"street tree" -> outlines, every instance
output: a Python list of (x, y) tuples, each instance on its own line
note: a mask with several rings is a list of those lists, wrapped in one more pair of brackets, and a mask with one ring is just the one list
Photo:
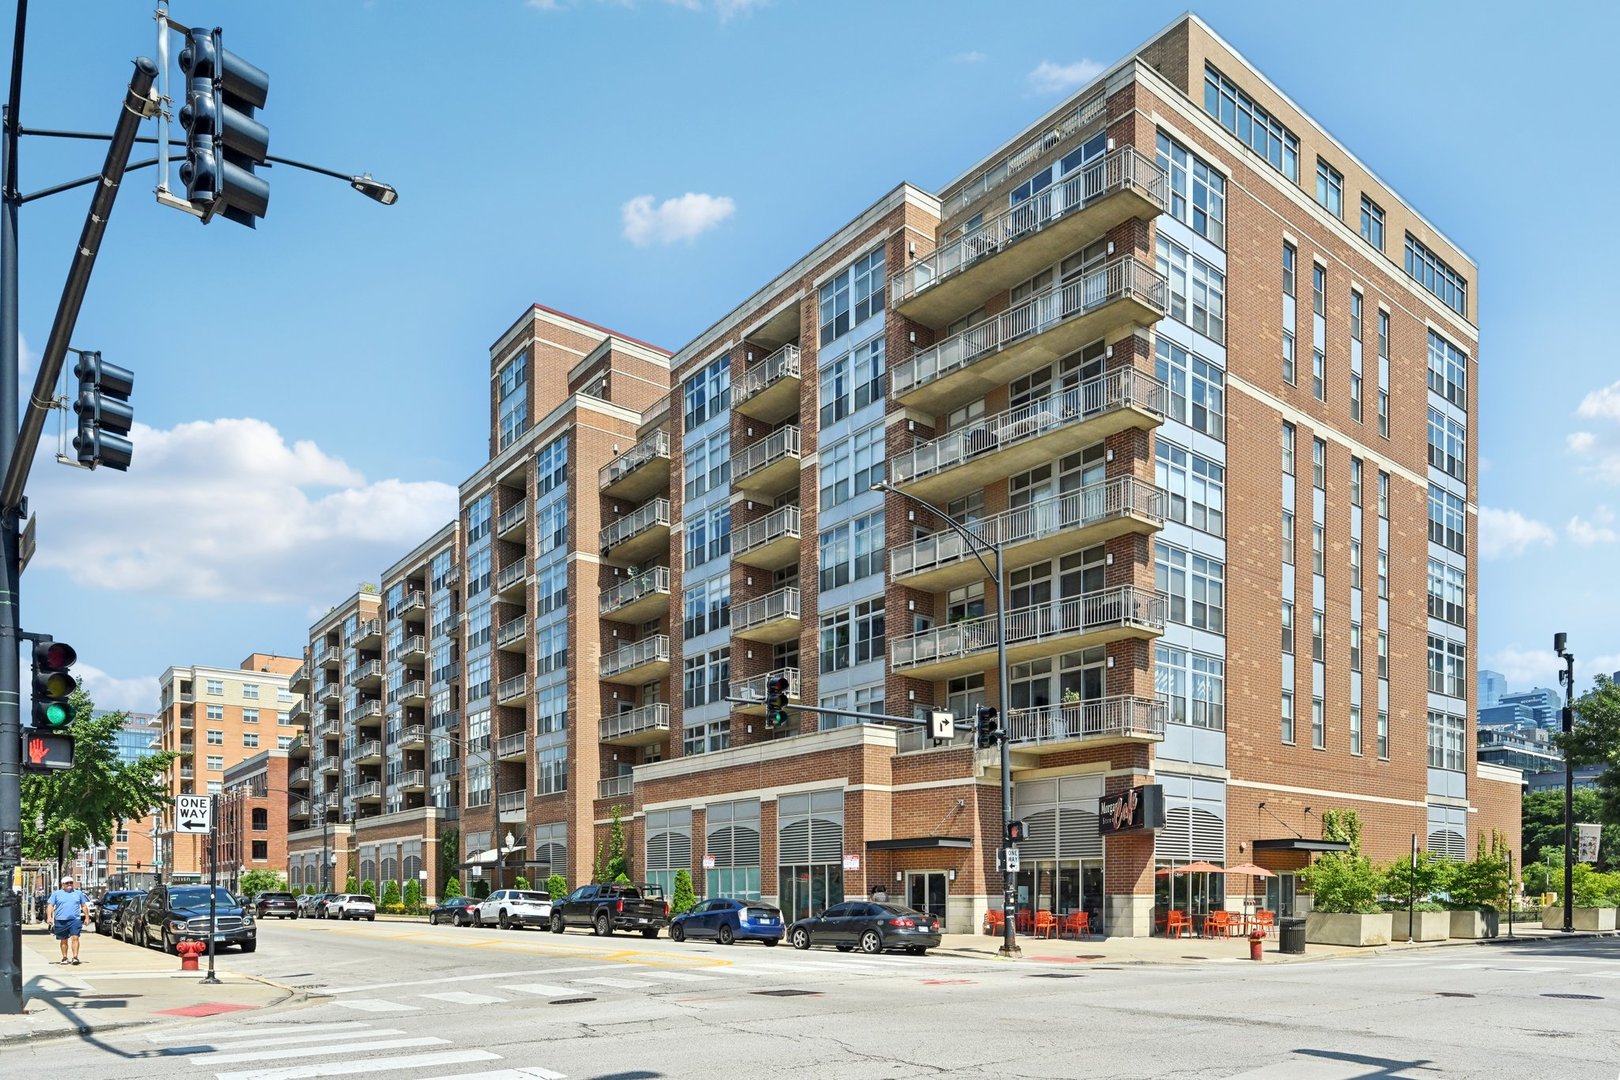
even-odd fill
[[(1539, 862), (1547, 863), (1549, 852), (1558, 866), (1562, 865), (1564, 834), (1563, 790), (1550, 789), (1528, 793), (1522, 800), (1522, 863), (1527, 865)], [(1620, 822), (1604, 822), (1602, 801), (1598, 789), (1580, 788), (1573, 792), (1573, 817), (1576, 822), (1604, 824), (1600, 845), (1597, 869), (1601, 871), (1620, 869)]]
[(239, 884), (240, 891), (244, 894), (254, 896), (267, 891), (287, 891), (286, 880), (279, 874), (269, 869), (255, 869), (243, 872)]
[(1576, 700), (1574, 724), (1569, 734), (1560, 733), (1552, 738), (1574, 766), (1600, 766), (1603, 770), (1598, 777), (1599, 817), (1584, 820), (1597, 820), (1609, 825), (1620, 825), (1620, 686), (1605, 675), (1597, 675), (1593, 688)]

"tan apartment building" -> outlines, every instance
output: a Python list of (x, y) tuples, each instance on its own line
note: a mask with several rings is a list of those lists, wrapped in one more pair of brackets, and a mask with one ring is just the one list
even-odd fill
[[(267, 749), (289, 749), (297, 735), (291, 715), (294, 697), (289, 688), (289, 677), (299, 665), (299, 659), (255, 652), (234, 669), (204, 666), (170, 667), (159, 678), (160, 699), (158, 748), (179, 753), (169, 775), (172, 795), (223, 793), (226, 769)], [(157, 826), (158, 850), (153, 853), (166, 881), (198, 880), (205, 867), (207, 837), (174, 832), (173, 801), (162, 810)]]

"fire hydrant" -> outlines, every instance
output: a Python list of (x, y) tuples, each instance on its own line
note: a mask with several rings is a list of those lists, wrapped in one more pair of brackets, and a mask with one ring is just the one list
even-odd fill
[(181, 957), (181, 971), (199, 971), (198, 956), (206, 951), (207, 946), (205, 942), (194, 940), (187, 940), (176, 943), (176, 951)]
[(1255, 930), (1249, 935), (1250, 951), (1250, 959), (1257, 962), (1261, 961), (1263, 946), (1266, 936), (1263, 930)]

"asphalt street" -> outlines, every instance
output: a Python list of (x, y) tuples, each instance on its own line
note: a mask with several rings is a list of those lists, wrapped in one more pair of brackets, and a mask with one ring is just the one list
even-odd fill
[(1221, 1080), (1352, 1080), (1358, 1078), (1506, 1077), (1616, 1080), (1620, 1063), (1620, 938), (1387, 953), (1286, 965), (1225, 960), (1130, 966), (1077, 958), (1067, 963), (1008, 962), (960, 956), (871, 956), (744, 945), (678, 945), (667, 940), (415, 925), (300, 921), (264, 924), (254, 956), (225, 955), (222, 964), (300, 989), (308, 1000), (277, 1009), (75, 1039), (37, 1040), (6, 1048), (4, 1074), (21, 1077), (30, 1068), (79, 1077), (197, 1080), (293, 1080), (329, 1076), (384, 1076), (392, 1080), (644, 1080), (684, 1078), (1163, 1077)]

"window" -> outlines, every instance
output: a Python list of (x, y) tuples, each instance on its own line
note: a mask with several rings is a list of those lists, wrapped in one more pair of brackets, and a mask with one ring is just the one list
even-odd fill
[(823, 616), (821, 620), (820, 671), (825, 674), (883, 658), (884, 653), (885, 631), (884, 599), (876, 598)]
[(683, 631), (686, 638), (694, 638), (729, 625), (729, 610), (731, 579), (728, 571), (706, 581), (683, 586), (685, 593)]
[(1163, 542), (1155, 542), (1156, 588), (1168, 596), (1171, 620), (1216, 633), (1224, 633), (1224, 564), (1218, 560), (1186, 551)]
[(1428, 386), (1431, 391), (1443, 397), (1452, 404), (1461, 407), (1466, 407), (1467, 355), (1431, 329), (1428, 333)]
[(268, 840), (253, 840), (251, 843), (251, 860), (258, 862), (266, 861), (268, 858)]
[(1463, 570), (1431, 558), (1428, 562), (1428, 613), (1431, 617), (1460, 626), (1465, 625), (1466, 600), (1466, 576)]
[(1167, 176), (1170, 201), (1170, 212), (1176, 219), (1191, 226), (1192, 230), (1219, 245), (1224, 243), (1224, 177), (1200, 158), (1160, 131), (1157, 135), (1157, 163)]
[(1224, 468), (1213, 461), (1160, 438), (1156, 438), (1156, 484), (1168, 494), (1168, 518), (1214, 535), (1224, 535)]
[(1320, 401), (1326, 401), (1326, 378), (1325, 373), (1326, 359), (1325, 350), (1313, 348), (1312, 362), (1313, 366), (1313, 378), (1312, 382), (1313, 396)]
[(836, 506), (852, 497), (855, 492), (851, 489), (853, 468), (853, 441), (845, 439), (823, 449), (819, 459), (820, 486), (820, 505), (823, 510)]
[(277, 749), (286, 750), (290, 748), (294, 738), (293, 736), (286, 736), (277, 736)]
[(1379, 310), (1378, 317), (1379, 385), (1377, 402), (1379, 435), (1386, 440), (1389, 436), (1390, 404), (1387, 384), (1389, 361), (1389, 313)]
[(218, 679), (207, 679), (205, 682), (205, 693), (211, 696), (219, 696), (224, 694), (223, 681)]
[(528, 427), (527, 378), (529, 354), (525, 349), (502, 368), (497, 376), (498, 386), (499, 432), (498, 449), (503, 450), (511, 445)]
[(1325, 526), (1318, 524), (1312, 524), (1312, 573), (1318, 575), (1325, 575)]
[(1387, 760), (1389, 756), (1389, 720), (1387, 712), (1380, 710), (1377, 715), (1377, 730), (1376, 734), (1377, 744), (1377, 754), (1379, 758)]
[[(855, 433), (853, 440), (853, 494), (867, 493), (874, 484), (885, 480), (885, 425), (881, 421)], [(822, 510), (826, 509), (829, 504), (823, 503)]]
[(730, 719), (720, 719), (706, 724), (686, 725), (683, 731), (683, 755), (690, 756), (721, 751), (730, 747)]
[(856, 519), (854, 523), (854, 576), (857, 580), (882, 572), (885, 566), (885, 545), (884, 541), (885, 525), (884, 513), (881, 509)]
[(1349, 737), (1351, 754), (1359, 756), (1362, 754), (1362, 722), (1361, 707), (1352, 704), (1349, 708)]
[(242, 734), (244, 748), (252, 748), (257, 749), (259, 746), (259, 735), (255, 732), (250, 732)]
[(1318, 610), (1313, 610), (1312, 617), (1312, 659), (1316, 662), (1325, 662), (1325, 612)]
[(1352, 539), (1349, 545), (1349, 557), (1350, 585), (1352, 589), (1358, 590), (1362, 588), (1362, 545), (1360, 540)]
[(729, 666), (729, 647), (723, 647), (685, 658), (683, 666), (683, 691), (685, 708), (693, 708), (724, 699), (730, 679)]
[(819, 298), (820, 324), (820, 344), (826, 345), (884, 308), (884, 251), (880, 246), (859, 259), (821, 286)]
[(820, 617), (820, 670), (823, 674), (846, 669), (851, 665), (851, 612), (845, 609)]
[(1362, 630), (1360, 622), (1352, 622), (1350, 628), (1349, 652), (1350, 656), (1350, 670), (1359, 673), (1362, 668)]
[(1169, 417), (1215, 439), (1224, 438), (1224, 371), (1161, 336), (1156, 343), (1156, 372), (1158, 379), (1168, 387)]
[(211, 771), (223, 771), (224, 767), (224, 760), (223, 755), (206, 755), (206, 768)]
[(1363, 193), (1360, 202), (1360, 235), (1382, 252), (1384, 245), (1384, 213), (1381, 207)]
[(1295, 565), (1295, 515), (1292, 511), (1284, 510), (1282, 514), (1281, 534), (1282, 560), (1283, 565)]
[(1428, 411), (1428, 464), (1460, 480), (1466, 480), (1466, 430), (1463, 424), (1444, 414), (1433, 406)]
[(256, 708), (244, 708), (242, 711), (242, 724), (259, 724), (259, 710)]
[(853, 661), (856, 665), (884, 658), (885, 640), (885, 600), (881, 597), (856, 604), (854, 611), (854, 626), (855, 632)]
[(824, 428), (845, 418), (853, 411), (853, 399), (850, 382), (850, 357), (845, 355), (824, 366), (820, 376), (820, 424)]
[(558, 561), (542, 568), (534, 575), (535, 589), (534, 611), (538, 614), (545, 614), (565, 606), (567, 599), (568, 563)]
[(1313, 311), (1316, 315), (1325, 316), (1326, 267), (1320, 263), (1313, 262), (1313, 273), (1312, 277), (1313, 293)]
[(1352, 372), (1350, 376), (1350, 400), (1349, 407), (1351, 420), (1360, 424), (1363, 420), (1363, 403), (1362, 378), (1360, 374)]
[(1160, 644), (1155, 651), (1156, 692), (1167, 702), (1170, 721), (1215, 730), (1224, 730), (1224, 663), (1220, 658)]
[(1363, 461), (1359, 458), (1353, 456), (1350, 460), (1350, 490), (1352, 506), (1361, 507), (1363, 496)]
[(684, 413), (684, 430), (689, 432), (729, 408), (731, 363), (729, 355), (722, 354), (687, 379), (683, 385)]
[(1464, 771), (1465, 717), (1430, 710), (1427, 714), (1428, 728), (1428, 765), (1432, 768), (1454, 771)]
[(565, 484), (567, 477), (568, 451), (568, 437), (564, 435), (546, 445), (536, 456), (536, 499)]
[(1298, 137), (1259, 106), (1245, 93), (1212, 66), (1205, 65), (1204, 107), (1207, 113), (1289, 179), (1298, 182)]
[(486, 493), (469, 504), (467, 510), (467, 544), (471, 545), (487, 536), (491, 527), (493, 496)]
[(205, 706), (205, 719), (215, 721), (222, 721), (224, 718), (224, 706), (210, 704)]
[(1156, 267), (1169, 283), (1169, 315), (1190, 326), (1199, 333), (1216, 340), (1224, 338), (1224, 299), (1225, 277), (1219, 270), (1161, 235), (1156, 239)]
[(856, 346), (853, 351), (854, 407), (858, 410), (870, 404), (883, 401), (886, 380), (885, 337), (880, 332), (868, 341)]
[(1387, 551), (1381, 549), (1378, 554), (1377, 565), (1377, 594), (1380, 599), (1389, 599), (1389, 555)]
[(1389, 517), (1389, 503), (1390, 485), (1388, 472), (1380, 471), (1378, 475), (1378, 516), (1386, 521)]
[(1389, 675), (1388, 648), (1388, 637), (1387, 632), (1381, 630), (1378, 634), (1377, 643), (1378, 675), (1379, 679), (1388, 679)]
[(223, 746), (224, 742), (224, 733), (222, 729), (208, 729), (206, 732), (206, 744)]
[(260, 687), (258, 684), (246, 683), (241, 686), (242, 698), (249, 700), (258, 700), (260, 696)]
[(1283, 691), (1281, 697), (1281, 740), (1287, 744), (1292, 744), (1296, 741), (1294, 707), (1294, 696), (1292, 691)]
[(1291, 385), (1295, 385), (1297, 381), (1296, 354), (1296, 344), (1294, 331), (1290, 329), (1284, 329), (1282, 333), (1282, 370), (1284, 381)]
[(1319, 157), (1317, 161), (1316, 174), (1316, 201), (1336, 217), (1343, 218), (1343, 177), (1339, 172)]
[(729, 505), (721, 505), (695, 517), (686, 520), (685, 564), (688, 571), (704, 563), (730, 552), (731, 542)]
[(1405, 269), (1410, 276), (1454, 311), (1466, 315), (1468, 282), (1464, 278), (1408, 232), (1405, 237)]
[(722, 428), (704, 439), (697, 440), (686, 449), (683, 456), (685, 499), (691, 502), (709, 491), (724, 487), (729, 482), (731, 470), (730, 429)]
[(1283, 601), (1281, 611), (1281, 646), (1283, 654), (1292, 655), (1294, 651), (1294, 604), (1290, 601)]
[(1294, 245), (1285, 241), (1283, 245), (1282, 264), (1282, 288), (1285, 296), (1295, 296), (1297, 251)]
[(1325, 729), (1324, 702), (1321, 697), (1314, 697), (1312, 701), (1312, 715), (1311, 719), (1312, 745), (1313, 749), (1325, 749)]
[(1282, 446), (1282, 474), (1291, 476), (1295, 474), (1295, 462), (1296, 430), (1293, 424), (1284, 421), (1282, 428), (1281, 436)]
[(1320, 490), (1325, 490), (1326, 462), (1326, 441), (1319, 438), (1313, 438), (1312, 454), (1313, 474), (1313, 486)]
[(1463, 499), (1433, 484), (1429, 484), (1428, 540), (1460, 553), (1465, 553), (1465, 520)]
[(851, 579), (851, 539), (852, 527), (849, 522), (821, 534), (819, 544), (819, 589), (824, 592), (848, 584)]

